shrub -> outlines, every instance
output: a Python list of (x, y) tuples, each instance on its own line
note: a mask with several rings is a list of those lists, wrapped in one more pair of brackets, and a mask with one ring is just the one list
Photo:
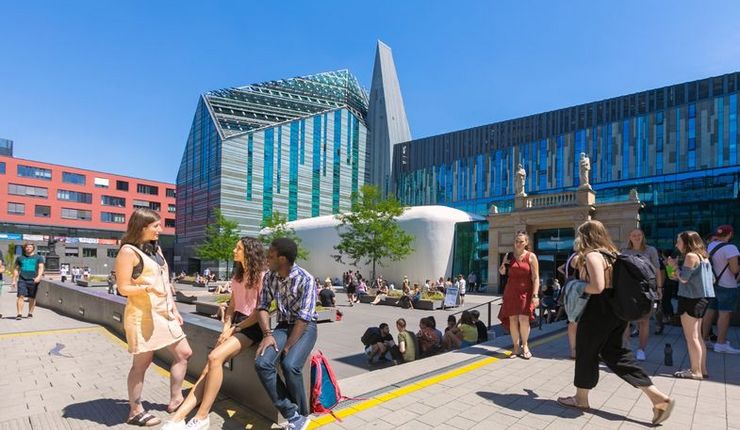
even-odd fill
[(103, 282), (107, 283), (108, 276), (98, 275), (91, 275), (90, 277), (89, 275), (87, 281), (91, 283), (98, 282)]
[(402, 295), (404, 293), (400, 290), (390, 290), (387, 296), (393, 298), (400, 298)]
[(231, 294), (220, 294), (215, 297), (215, 302), (218, 304), (224, 303), (229, 301), (231, 298)]
[(444, 299), (444, 294), (440, 292), (426, 292), (422, 293), (422, 299), (427, 300), (440, 301)]

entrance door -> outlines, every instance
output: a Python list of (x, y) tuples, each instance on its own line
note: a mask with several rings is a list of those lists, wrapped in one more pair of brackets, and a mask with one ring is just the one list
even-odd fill
[(574, 229), (570, 228), (541, 229), (534, 234), (534, 251), (538, 258), (540, 265), (540, 277), (542, 285), (545, 285), (548, 279), (559, 279), (562, 286), (564, 282), (564, 277), (556, 271), (559, 266), (565, 263), (573, 248), (574, 234)]

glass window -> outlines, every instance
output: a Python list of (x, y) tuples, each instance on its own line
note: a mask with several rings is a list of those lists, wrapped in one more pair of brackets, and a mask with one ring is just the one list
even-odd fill
[(10, 183), (12, 184), (8, 184), (8, 194), (15, 195), (44, 198), (48, 198), (48, 188), (28, 186)]
[(106, 251), (107, 257), (112, 258), (116, 258), (118, 253), (118, 249), (114, 248), (107, 248)]
[(4, 162), (0, 162), (0, 174), (5, 174), (6, 172), (6, 163)]
[(18, 203), (10, 202), (8, 203), (7, 212), (8, 214), (17, 215), (24, 215), (25, 213), (25, 205), (22, 203)]
[(85, 185), (86, 181), (85, 175), (68, 172), (62, 172), (62, 181), (65, 183), (81, 185)]
[(128, 191), (129, 189), (129, 184), (127, 181), (123, 181), (117, 180), (116, 183), (116, 189), (120, 191)]
[(68, 208), (62, 208), (61, 215), (62, 219), (81, 220), (88, 221), (92, 220), (92, 212), (88, 210), (83, 210)]
[(65, 190), (61, 189), (57, 191), (57, 199), (59, 200), (68, 201), (91, 204), (92, 202), (92, 194), (88, 193)]
[(176, 211), (176, 205), (170, 204), (168, 204), (168, 212), (171, 213), (175, 213)]
[(95, 248), (83, 248), (83, 257), (97, 257), (97, 249)]
[(101, 212), (101, 222), (124, 224), (126, 220), (125, 214), (106, 212)]
[(175, 198), (176, 198), (176, 191), (175, 189), (167, 188), (166, 191), (166, 197)]
[(65, 247), (65, 256), (70, 257), (78, 257), (79, 255), (79, 248), (75, 247)]
[(137, 184), (137, 192), (141, 194), (158, 195), (158, 187), (156, 186), (147, 185), (143, 184)]
[(158, 202), (152, 202), (133, 199), (133, 205), (135, 209), (140, 208), (150, 209), (156, 211), (160, 211), (161, 209), (161, 204)]
[(175, 220), (173, 219), (165, 219), (165, 227), (170, 228), (175, 228)]
[(40, 217), (49, 218), (51, 215), (51, 210), (50, 206), (42, 205), (36, 205), (35, 208), (35, 215), (36, 217)]
[(23, 165), (17, 165), (17, 175), (20, 177), (26, 177), (30, 178), (51, 181), (51, 170), (43, 168), (31, 166)]
[(124, 207), (125, 207), (126, 203), (126, 199), (121, 197), (117, 197), (105, 195), (101, 196), (101, 204), (105, 206)]

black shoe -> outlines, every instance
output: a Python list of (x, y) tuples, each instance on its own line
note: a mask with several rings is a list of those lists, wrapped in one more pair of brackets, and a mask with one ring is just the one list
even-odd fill
[(656, 326), (656, 330), (655, 330), (654, 334), (658, 335), (662, 334), (664, 330), (664, 326), (662, 325), (658, 326)]
[(713, 341), (711, 342), (716, 343), (717, 339), (717, 336), (714, 334), (710, 334), (710, 341)]
[(22, 319), (22, 315), (20, 314), (18, 314), (15, 319), (17, 320), (21, 320)]
[(28, 313), (27, 318), (33, 318), (33, 314), (32, 313)]

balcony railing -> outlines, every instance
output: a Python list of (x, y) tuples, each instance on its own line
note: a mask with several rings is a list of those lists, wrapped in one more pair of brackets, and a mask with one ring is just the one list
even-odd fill
[(535, 208), (554, 207), (571, 205), (575, 205), (577, 201), (576, 196), (576, 192), (566, 192), (566, 193), (530, 196), (526, 197), (526, 208)]

